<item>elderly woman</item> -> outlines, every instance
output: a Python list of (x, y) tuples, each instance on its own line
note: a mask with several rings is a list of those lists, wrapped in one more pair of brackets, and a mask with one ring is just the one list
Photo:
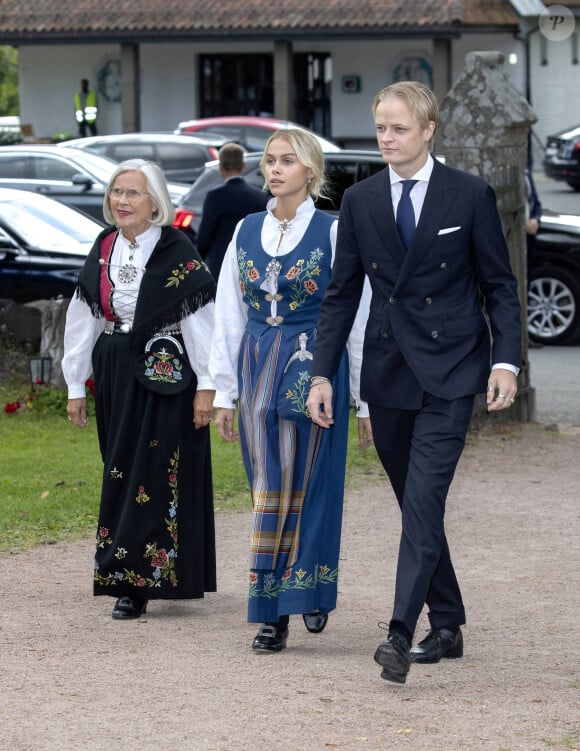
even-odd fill
[(208, 374), (208, 345), (212, 335), (215, 283), (189, 238), (171, 226), (174, 213), (163, 174), (156, 165), (139, 159), (121, 163), (112, 175), (104, 201), (104, 217), (110, 225), (100, 233), (79, 276), (78, 288), (67, 312), (63, 371), (68, 387), (68, 417), (79, 429), (87, 425), (85, 381), (93, 372), (97, 429), (104, 468), (94, 570), (94, 594), (115, 596), (114, 619), (136, 619), (146, 611), (148, 600), (198, 598), (215, 589), (215, 544), (209, 426), (214, 394)]

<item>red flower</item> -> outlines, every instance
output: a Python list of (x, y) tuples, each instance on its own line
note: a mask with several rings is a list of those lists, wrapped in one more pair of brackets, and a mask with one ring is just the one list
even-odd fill
[(169, 483), (174, 484), (177, 482), (177, 474), (173, 473), (172, 472), (169, 476)]
[(194, 269), (195, 267), (195, 265), (193, 261), (191, 260), (186, 262), (186, 266), (190, 271)]
[(85, 383), (85, 385), (89, 390), (90, 395), (94, 398), (95, 392), (95, 383), (93, 379), (87, 379)]
[(160, 549), (155, 555), (151, 562), (151, 566), (155, 568), (163, 568), (167, 564), (168, 560), (168, 555), (165, 549)]
[(293, 266), (287, 273), (286, 275), (285, 275), (288, 280), (292, 279), (300, 273), (300, 269), (296, 266)]
[(256, 573), (252, 572), (251, 571), (249, 576), (251, 585), (252, 584), (256, 584), (258, 580), (258, 577)]
[(16, 412), (20, 407), (20, 402), (16, 401), (17, 402), (9, 402), (5, 404), (4, 410), (7, 414)]
[(101, 527), (103, 528), (99, 528), (99, 535), (101, 538), (105, 538), (108, 536), (109, 532), (108, 528)]
[(311, 279), (304, 281), (304, 287), (309, 294), (311, 295), (315, 293), (318, 289), (318, 287), (315, 281)]
[(260, 275), (257, 269), (253, 268), (249, 269), (248, 270), (247, 274), (248, 278), (252, 281), (255, 281), (260, 278)]
[(141, 587), (143, 587), (147, 585), (146, 579), (142, 578), (137, 579), (136, 586)]

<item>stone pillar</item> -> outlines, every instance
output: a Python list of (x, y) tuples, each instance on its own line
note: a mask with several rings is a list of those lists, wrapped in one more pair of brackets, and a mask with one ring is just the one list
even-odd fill
[(138, 132), (141, 128), (140, 115), (140, 70), (139, 45), (135, 44), (123, 43), (121, 47), (122, 97), (121, 101), (122, 111), (122, 133)]
[(55, 300), (36, 301), (33, 305), (41, 311), (41, 337), (39, 355), (52, 357), (52, 368), (50, 386), (61, 389), (66, 387), (62, 371), (61, 363), (64, 352), (64, 331), (67, 311), (70, 300), (59, 298)]
[(530, 381), (529, 365), (527, 361), (527, 299), (524, 174), (528, 156), (528, 137), (531, 126), (537, 119), (528, 102), (512, 84), (501, 68), (504, 58), (500, 52), (471, 52), (466, 56), (464, 71), (441, 103), (440, 121), (435, 152), (444, 155), (447, 164), (480, 176), (489, 182), (496, 192), (498, 207), (509, 251), (512, 268), (518, 279), (518, 288), (522, 311), (522, 327), (524, 332), (522, 351), (525, 364), (519, 378), (519, 394), (512, 408), (504, 412), (508, 418), (526, 421), (535, 419), (535, 396)]

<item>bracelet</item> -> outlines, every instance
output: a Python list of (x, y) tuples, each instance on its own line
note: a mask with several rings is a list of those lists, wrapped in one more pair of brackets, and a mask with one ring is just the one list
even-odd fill
[(322, 376), (316, 376), (311, 378), (311, 387), (321, 385), (326, 383), (330, 383), (330, 379), (327, 378)]

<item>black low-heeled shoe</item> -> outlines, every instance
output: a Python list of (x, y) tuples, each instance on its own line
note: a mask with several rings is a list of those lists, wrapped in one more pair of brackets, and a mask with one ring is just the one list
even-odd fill
[(138, 618), (146, 612), (148, 601), (140, 598), (124, 596), (117, 600), (113, 608), (112, 615), (113, 619), (134, 619)]
[(317, 611), (307, 614), (303, 614), (303, 621), (308, 631), (312, 633), (321, 633), (327, 625), (328, 619), (328, 614), (323, 614)]
[(286, 643), (289, 631), (288, 627), (273, 623), (266, 623), (261, 625), (259, 630), (252, 644), (252, 650), (259, 652), (277, 652), (281, 651), (286, 647)]

